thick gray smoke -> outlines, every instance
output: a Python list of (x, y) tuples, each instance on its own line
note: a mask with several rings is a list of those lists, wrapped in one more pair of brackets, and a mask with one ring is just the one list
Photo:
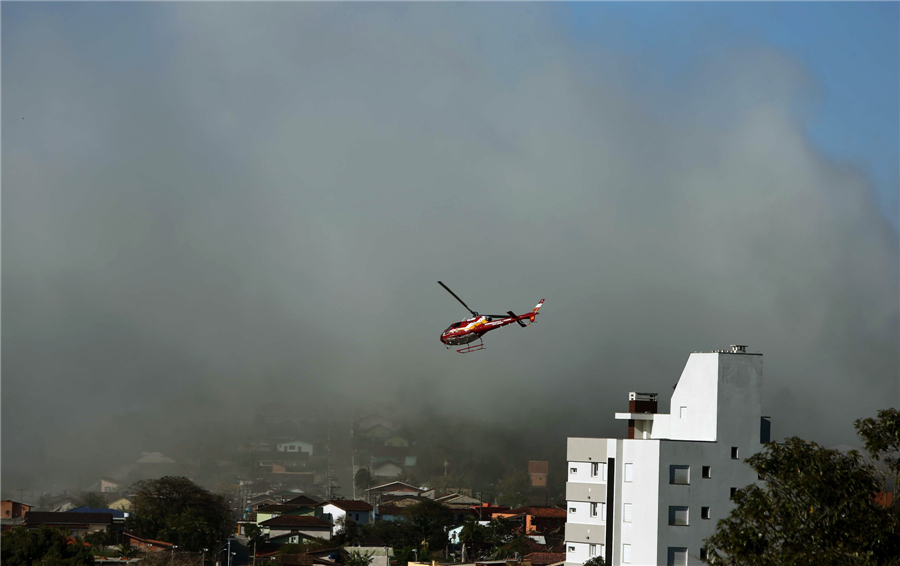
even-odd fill
[[(261, 401), (278, 400), (326, 406), (338, 414), (351, 403), (390, 399), (423, 410), (567, 435), (624, 434), (611, 413), (624, 409), (628, 390), (658, 391), (665, 402), (689, 354), (741, 343), (765, 354), (764, 412), (773, 416), (775, 437), (797, 434), (825, 443), (853, 442), (852, 421), (898, 402), (898, 236), (876, 203), (866, 172), (828, 159), (811, 145), (796, 109), (808, 103), (816, 83), (796, 61), (761, 45), (729, 45), (670, 85), (610, 51), (578, 52), (570, 47), (537, 6), (225, 4), (3, 7), (3, 351), (2, 444), (4, 477), (54, 477), (53, 472), (195, 438), (224, 442), (226, 426), (241, 427)], [(440, 279), (480, 312), (524, 311), (547, 298), (539, 324), (525, 330), (511, 326), (488, 335), (486, 351), (466, 357), (444, 349), (437, 336), (467, 312), (435, 283)]]

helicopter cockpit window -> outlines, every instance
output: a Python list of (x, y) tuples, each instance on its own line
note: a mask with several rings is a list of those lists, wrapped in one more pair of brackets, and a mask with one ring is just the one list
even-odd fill
[(455, 329), (456, 328), (460, 327), (462, 323), (460, 322), (456, 322), (458, 323), (453, 324), (451, 328)]

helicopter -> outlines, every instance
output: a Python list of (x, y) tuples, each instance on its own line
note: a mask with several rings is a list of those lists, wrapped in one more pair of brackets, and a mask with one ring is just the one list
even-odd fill
[(468, 318), (450, 325), (441, 335), (440, 340), (448, 349), (453, 346), (470, 344), (478, 339), (478, 344), (470, 345), (456, 350), (460, 353), (468, 353), (484, 349), (483, 336), (487, 332), (509, 324), (516, 323), (523, 327), (527, 327), (526, 320), (533, 324), (545, 299), (541, 299), (531, 312), (523, 315), (517, 315), (510, 310), (504, 315), (480, 314), (473, 310), (442, 282), (437, 282), (464, 306), (472, 314), (473, 318)]

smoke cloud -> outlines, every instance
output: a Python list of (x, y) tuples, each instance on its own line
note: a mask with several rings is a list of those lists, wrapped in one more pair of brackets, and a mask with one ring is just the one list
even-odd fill
[[(802, 108), (815, 103), (817, 84), (800, 63), (764, 44), (729, 43), (673, 80), (658, 81), (660, 70), (600, 44), (587, 52), (570, 44), (541, 5), (462, 5), (226, 4), (3, 6), (3, 350), (2, 447), (4, 476), (48, 480), (121, 457), (136, 449), (154, 450), (195, 439), (225, 443), (228, 426), (241, 427), (260, 403), (276, 400), (323, 407), (337, 416), (351, 405), (390, 400), (410, 410), (508, 426), (564, 443), (564, 436), (625, 434), (612, 412), (624, 409), (627, 391), (658, 391), (664, 408), (689, 353), (745, 344), (765, 355), (763, 411), (773, 417), (774, 436), (802, 435), (822, 443), (853, 442), (852, 422), (900, 400), (898, 237), (876, 200), (867, 171), (826, 157), (808, 140)], [(525, 311), (546, 298), (539, 323), (528, 329), (509, 327), (487, 335), (485, 351), (465, 357), (437, 342), (442, 328), (468, 314), (435, 282), (440, 279), (479, 312)]]

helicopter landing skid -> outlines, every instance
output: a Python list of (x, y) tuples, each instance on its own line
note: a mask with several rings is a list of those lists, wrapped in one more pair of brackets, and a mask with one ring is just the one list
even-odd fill
[(471, 345), (464, 348), (458, 349), (457, 350), (458, 353), (469, 353), (485, 349), (483, 342), (484, 341), (480, 341), (478, 345)]

